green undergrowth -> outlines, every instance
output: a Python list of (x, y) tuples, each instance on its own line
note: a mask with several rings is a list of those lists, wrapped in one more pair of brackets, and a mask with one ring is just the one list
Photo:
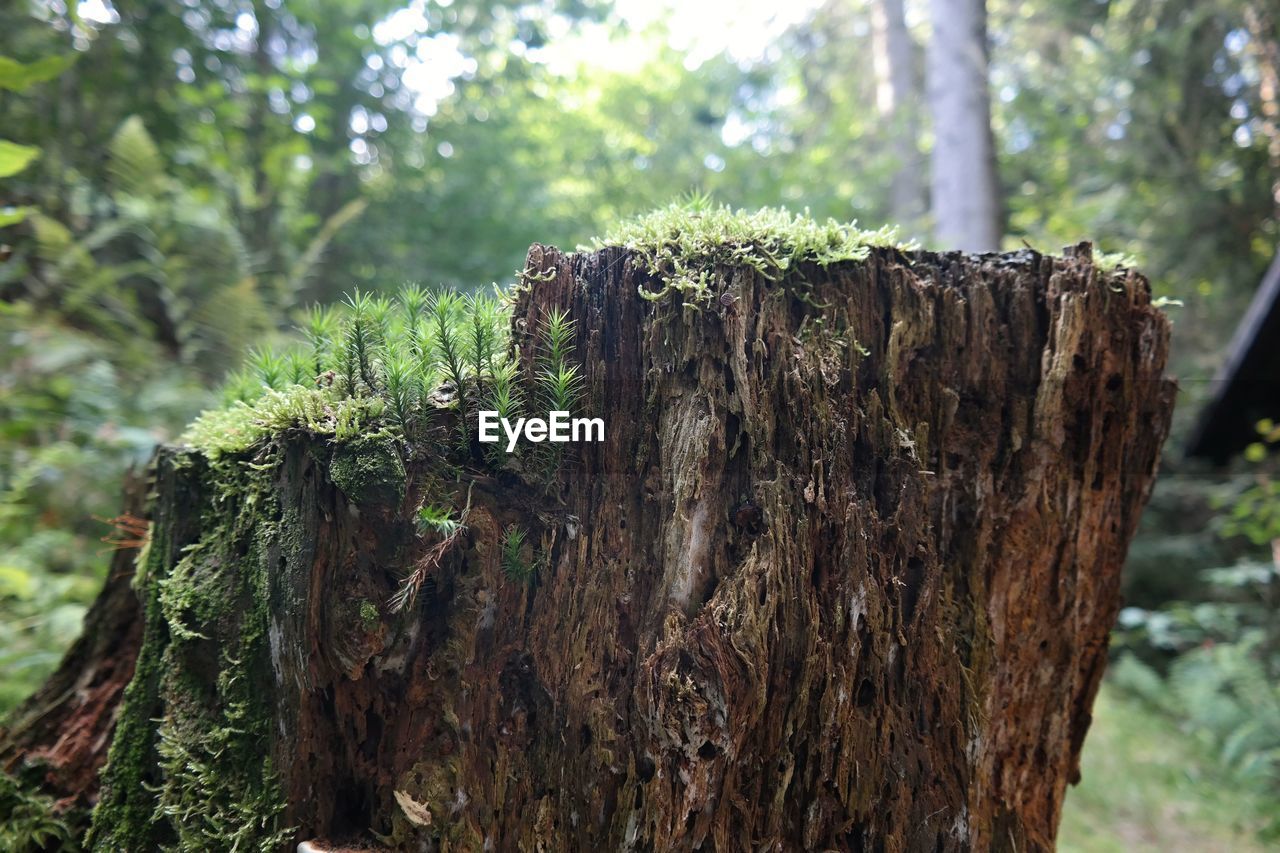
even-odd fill
[(713, 203), (705, 197), (693, 197), (631, 220), (593, 241), (592, 247), (623, 246), (638, 254), (647, 265), (648, 272), (664, 281), (659, 291), (640, 290), (644, 298), (657, 301), (676, 291), (687, 305), (697, 307), (713, 300), (712, 278), (720, 267), (747, 267), (773, 280), (782, 279), (803, 262), (824, 266), (842, 262), (866, 260), (873, 245), (894, 245), (911, 250), (915, 245), (899, 243), (896, 228), (886, 227), (876, 230), (860, 230), (855, 223), (841, 223), (831, 218), (822, 223), (805, 214), (794, 214), (784, 208), (764, 208), (748, 212)]
[(1247, 853), (1276, 848), (1259, 836), (1276, 810), (1275, 790), (1249, 783), (1231, 770), (1201, 738), (1118, 685), (1109, 674), (1093, 708), (1094, 719), (1083, 747), (1080, 784), (1067, 790), (1057, 848), (1064, 853), (1124, 853), (1135, 850), (1187, 851), (1237, 851)]
[(38, 853), (45, 850), (75, 851), (81, 848), (63, 816), (59, 814), (52, 797), (35, 791), (4, 771), (0, 771), (0, 815), (4, 815), (4, 820), (0, 822), (0, 849), (12, 853)]

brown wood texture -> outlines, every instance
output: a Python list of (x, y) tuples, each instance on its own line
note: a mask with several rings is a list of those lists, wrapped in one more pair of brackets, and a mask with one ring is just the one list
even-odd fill
[[(261, 753), (272, 757), (293, 838), (418, 850), (1050, 850), (1067, 784), (1074, 778), (1119, 601), (1119, 572), (1153, 479), (1173, 402), (1174, 384), (1163, 376), (1169, 328), (1138, 274), (1101, 274), (1082, 245), (1065, 257), (909, 253), (877, 248), (865, 262), (797, 269), (782, 283), (741, 268), (714, 271), (715, 303), (699, 311), (638, 295), (658, 287), (635, 256), (620, 248), (573, 256), (535, 245), (527, 263), (538, 279), (516, 304), (515, 331), (523, 359), (531, 358), (531, 329), (554, 307), (575, 318), (589, 414), (605, 418), (606, 441), (575, 446), (551, 495), (509, 476), (463, 478), (448, 498), (471, 503), (466, 537), (442, 562), (410, 614), (392, 617), (382, 604), (432, 543), (416, 536), (411, 520), (437, 461), (427, 452), (408, 461), (405, 491), (347, 495), (332, 480), (333, 450), (303, 436), (285, 439), (272, 478), (277, 507), (255, 531), (254, 563), (264, 568), (270, 652), (254, 685), (272, 710)], [(160, 457), (155, 515), (169, 532), (153, 565), (171, 564), (203, 535), (199, 518), (216, 516), (207, 469), (180, 452)], [(156, 719), (184, 711), (168, 686), (215, 679), (218, 655), (253, 617), (195, 625), (203, 638), (167, 655), (136, 710)], [(524, 524), (549, 558), (531, 584), (504, 578), (498, 538), (508, 523)], [(116, 786), (114, 801), (149, 808), (146, 788)], [(378, 620), (361, 617), (358, 601), (379, 602)]]

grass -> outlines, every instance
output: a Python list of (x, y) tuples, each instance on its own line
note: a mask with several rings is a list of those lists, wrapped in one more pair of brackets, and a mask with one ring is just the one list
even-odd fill
[(1222, 768), (1213, 752), (1170, 720), (1153, 713), (1148, 705), (1105, 683), (1095, 706), (1095, 719), (1087, 737), (1082, 758), (1082, 783), (1068, 791), (1058, 838), (1058, 850), (1070, 853), (1126, 853), (1133, 850), (1188, 851), (1261, 851), (1269, 848), (1256, 835), (1265, 815), (1280, 807), (1275, 798), (1241, 783)]

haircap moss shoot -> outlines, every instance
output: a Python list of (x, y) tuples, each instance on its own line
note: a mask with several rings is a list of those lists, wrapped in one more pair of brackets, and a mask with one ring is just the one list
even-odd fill
[(480, 410), (478, 421), (478, 435), (480, 443), (496, 443), (500, 441), (499, 426), (507, 438), (506, 453), (512, 453), (521, 439), (534, 443), (550, 442), (554, 443), (603, 442), (605, 434), (603, 418), (572, 418), (569, 411), (550, 411), (547, 419), (536, 417), (518, 417), (514, 423), (494, 410)]

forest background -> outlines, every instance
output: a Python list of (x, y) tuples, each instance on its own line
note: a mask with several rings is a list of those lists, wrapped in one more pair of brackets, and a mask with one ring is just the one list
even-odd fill
[(1257, 443), (1225, 467), (1187, 459), (1182, 452), (1236, 327), (1280, 241), (1280, 11), (1264, 0), (835, 0), (657, 3), (634, 0), (128, 0), (21, 0), (0, 7), (0, 713), (15, 705), (52, 670), (104, 579), (123, 476), (205, 407), (248, 348), (295, 335), (305, 308), (352, 290), (391, 291), (407, 281), (472, 289), (513, 280), (532, 241), (573, 248), (627, 217), (693, 194), (742, 208), (776, 204), (873, 228), (891, 221), (926, 247), (1055, 251), (1084, 239), (1147, 273), (1175, 319), (1173, 371), (1182, 382), (1175, 431), (1143, 528), (1131, 551), (1112, 666), (1085, 750), (1083, 784), (1067, 798), (1062, 849), (1260, 849), (1280, 838), (1280, 580), (1271, 544), (1280, 538), (1280, 485), (1270, 444), (1280, 432), (1262, 422)]

